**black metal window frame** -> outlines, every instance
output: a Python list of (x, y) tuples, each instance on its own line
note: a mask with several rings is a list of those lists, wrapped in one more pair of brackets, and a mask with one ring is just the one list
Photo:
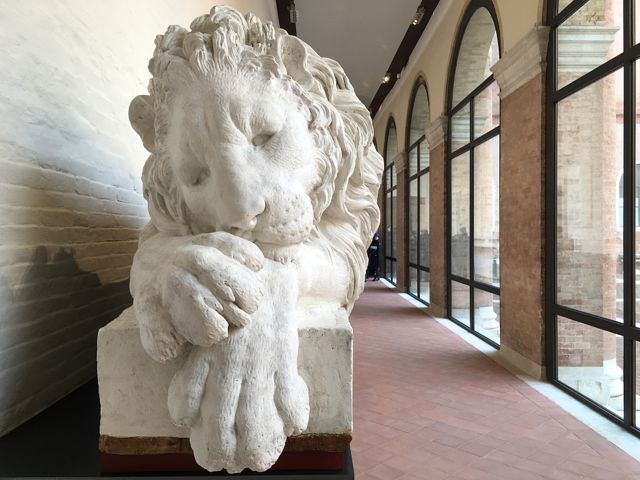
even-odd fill
[[(387, 252), (392, 253), (394, 245), (393, 238), (395, 228), (394, 224), (393, 199), (394, 191), (395, 193), (396, 203), (398, 198), (397, 193), (398, 189), (397, 180), (389, 185), (387, 183), (387, 176), (393, 179), (396, 174), (393, 158), (388, 158), (389, 148), (389, 134), (392, 127), (396, 132), (397, 139), (397, 130), (394, 118), (391, 115), (388, 120), (385, 133), (384, 154), (384, 169), (383, 174), (384, 196), (384, 232), (383, 241), (384, 263), (383, 270), (385, 279), (394, 285), (397, 283), (393, 280), (394, 272), (397, 279), (397, 256), (388, 255)], [(387, 261), (391, 266), (391, 271), (387, 271)], [(391, 214), (387, 219), (387, 212)], [(389, 249), (387, 251), (387, 245), (389, 245)], [(390, 201), (390, 205), (386, 204)]]
[[(455, 105), (452, 105), (456, 70), (463, 39), (470, 21), (473, 16), (479, 9), (484, 8), (489, 12), (493, 21), (501, 57), (502, 57), (501, 36), (497, 14), (494, 6), (491, 0), (472, 0), (465, 11), (458, 31), (454, 48), (447, 89), (448, 123), (446, 148), (447, 146), (447, 221), (448, 241), (447, 257), (448, 275), (447, 315), (450, 320), (498, 350), (500, 345), (476, 330), (474, 310), (476, 289), (500, 296), (500, 288), (475, 280), (474, 249), (474, 152), (477, 147), (500, 135), (500, 125), (474, 139), (474, 99), (495, 81), (493, 74), (483, 81)], [(469, 214), (469, 279), (465, 278), (452, 273), (451, 235), (452, 227), (452, 168), (453, 160), (469, 152), (470, 171), (469, 184), (470, 209)], [(452, 316), (452, 286), (453, 281), (469, 286), (469, 326)], [(453, 116), (469, 105), (469, 119), (470, 125), (469, 142), (454, 151), (452, 149), (452, 120)]]
[[(547, 22), (550, 27), (550, 34), (547, 58), (546, 125), (546, 190), (545, 199), (546, 221), (545, 336), (546, 358), (546, 375), (550, 382), (635, 435), (640, 437), (640, 428), (635, 426), (636, 352), (636, 342), (640, 342), (640, 328), (635, 326), (636, 305), (635, 242), (635, 171), (636, 113), (635, 64), (640, 58), (640, 43), (634, 45), (634, 0), (624, 0), (623, 19), (623, 52), (557, 90), (557, 28), (589, 1), (575, 0), (558, 13), (558, 0), (549, 0), (547, 7)], [(556, 220), (557, 216), (556, 191), (557, 145), (557, 106), (560, 101), (619, 70), (623, 71), (624, 85), (623, 167), (624, 209), (623, 244), (624, 322), (618, 322), (557, 304)], [(557, 316), (619, 335), (623, 338), (623, 364), (624, 408), (622, 419), (599, 404), (558, 379), (558, 341)]]
[[(405, 201), (407, 216), (406, 235), (407, 267), (407, 293), (412, 297), (428, 306), (430, 303), (420, 296), (421, 286), (420, 282), (421, 272), (425, 272), (430, 275), (430, 266), (421, 265), (420, 260), (420, 203), (421, 193), (420, 178), (424, 175), (430, 173), (430, 162), (426, 167), (422, 168), (420, 162), (422, 148), (429, 148), (425, 141), (426, 139), (426, 133), (409, 145), (411, 128), (411, 120), (419, 88), (423, 87), (427, 96), (427, 113), (429, 113), (429, 97), (426, 82), (422, 77), (419, 77), (414, 85), (410, 100), (407, 118), (407, 125), (405, 137), (407, 159), (407, 163), (412, 152), (415, 148), (418, 165), (417, 171), (413, 174), (409, 173), (408, 163), (407, 165), (407, 185), (405, 197)], [(416, 245), (418, 263), (411, 261), (410, 251), (410, 226), (411, 220), (408, 215), (411, 210), (409, 207), (410, 199), (410, 187), (412, 181), (417, 181), (417, 197), (416, 214), (418, 219)], [(417, 295), (411, 292), (410, 283), (410, 269), (413, 268), (417, 270)]]

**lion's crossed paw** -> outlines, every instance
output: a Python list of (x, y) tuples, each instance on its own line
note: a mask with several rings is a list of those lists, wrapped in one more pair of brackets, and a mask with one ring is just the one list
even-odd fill
[(227, 339), (211, 347), (193, 347), (183, 365), (170, 384), (168, 406), (174, 422), (191, 427), (191, 444), (197, 462), (210, 471), (226, 469), (230, 472), (239, 472), (246, 468), (261, 472), (272, 466), (281, 453), (288, 436), (300, 433), (306, 429), (309, 416), (309, 400), (307, 386), (298, 373), (296, 364), (298, 343), (294, 312), (297, 293), (295, 286), (296, 268), (295, 264), (283, 264), (268, 260), (261, 274), (263, 282), (270, 289), (268, 298), (278, 298), (277, 303), (265, 303), (256, 311), (249, 326), (232, 330)]

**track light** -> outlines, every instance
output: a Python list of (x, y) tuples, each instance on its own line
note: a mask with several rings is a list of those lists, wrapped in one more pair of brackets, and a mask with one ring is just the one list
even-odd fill
[(287, 8), (288, 8), (289, 11), (290, 21), (292, 24), (296, 24), (298, 19), (298, 13), (296, 9), (294, 0), (291, 0)]
[(422, 20), (425, 14), (425, 7), (421, 4), (418, 8), (415, 15), (413, 22), (412, 20), (412, 25), (418, 25)]
[(391, 72), (386, 72), (385, 76), (383, 77), (382, 84), (386, 84), (390, 82), (391, 78)]

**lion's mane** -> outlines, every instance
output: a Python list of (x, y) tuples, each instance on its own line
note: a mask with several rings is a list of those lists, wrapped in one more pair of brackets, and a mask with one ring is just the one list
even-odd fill
[[(135, 98), (130, 109), (130, 117), (143, 110), (153, 119), (145, 132), (139, 131), (146, 147), (151, 153), (143, 169), (144, 195), (148, 202), (152, 225), (159, 231), (179, 236), (194, 233), (169, 160), (166, 140), (170, 107), (173, 97), (192, 80), (207, 77), (220, 70), (261, 75), (282, 80), (284, 85), (297, 95), (310, 112), (309, 128), (320, 156), (323, 184), (312, 197), (315, 220), (312, 241), (318, 242), (332, 255), (342, 255), (350, 269), (352, 281), (345, 306), (350, 310), (363, 288), (367, 257), (366, 251), (373, 232), (378, 226), (380, 215), (376, 200), (382, 172), (382, 159), (373, 146), (373, 129), (369, 112), (359, 100), (340, 65), (333, 60), (321, 57), (305, 43), (268, 23), (263, 23), (252, 14), (242, 15), (234, 9), (226, 6), (214, 6), (210, 13), (196, 18), (190, 25), (190, 31), (178, 26), (170, 26), (164, 35), (158, 35), (155, 40), (156, 48), (148, 66), (152, 76), (149, 86), (149, 95)], [(130, 118), (135, 129), (140, 131), (140, 122)]]

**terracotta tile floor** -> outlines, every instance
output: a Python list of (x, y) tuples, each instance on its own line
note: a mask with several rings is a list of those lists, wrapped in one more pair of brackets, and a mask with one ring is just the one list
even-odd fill
[(365, 292), (357, 304), (351, 317), (355, 335), (354, 370), (354, 437), (352, 448), (357, 480), (463, 479), (467, 480), (592, 479), (640, 479), (640, 464), (621, 450), (431, 318), (425, 315), (383, 284), (367, 282)]

